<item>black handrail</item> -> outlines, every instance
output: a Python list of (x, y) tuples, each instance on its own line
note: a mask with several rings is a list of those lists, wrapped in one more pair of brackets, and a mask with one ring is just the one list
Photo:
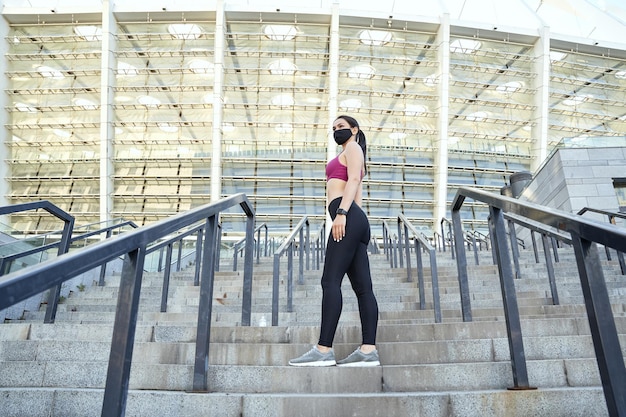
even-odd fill
[[(257, 236), (255, 243), (255, 251), (257, 264), (261, 263), (260, 262), (260, 237), (261, 229), (264, 228), (265, 229), (264, 252), (264, 256), (267, 257), (268, 255), (268, 247), (269, 243), (268, 238), (268, 226), (264, 223), (255, 228), (254, 232)], [(246, 239), (245, 237), (237, 241), (233, 246), (233, 271), (237, 271), (237, 261), (240, 250), (245, 245)]]
[[(469, 246), (473, 249), (475, 265), (479, 265), (479, 261), (478, 248), (476, 236), (474, 233), (467, 232), (463, 231), (462, 233), (463, 239), (467, 244)], [(454, 235), (452, 222), (448, 219), (444, 217), (440, 221), (442, 233), (444, 232), (444, 223), (448, 225), (448, 234), (451, 247), (454, 241)], [(451, 258), (455, 260), (455, 251), (451, 249)], [(444, 240), (444, 247), (445, 245), (445, 238)]]
[(594, 212), (600, 214), (607, 215), (609, 219), (612, 224), (615, 224), (614, 219), (615, 217), (619, 218), (626, 219), (626, 215), (625, 213), (615, 212), (611, 211), (588, 207), (584, 207), (577, 212), (578, 215), (581, 215), (587, 212)]
[[(531, 233), (535, 258), (538, 263), (538, 253), (534, 236), (535, 232), (541, 234), (545, 261), (546, 261), (546, 267), (553, 305), (560, 305), (553, 264), (550, 254), (550, 246), (549, 238), (553, 241), (558, 240), (569, 245), (572, 243), (571, 239), (567, 234), (563, 233), (556, 229), (538, 222), (509, 213), (505, 213), (504, 218), (508, 221), (510, 226), (513, 223), (529, 229)], [(556, 259), (558, 259), (556, 248), (553, 249)], [(519, 263), (515, 262), (516, 269), (519, 270)], [(516, 246), (511, 242), (511, 248)], [(517, 274), (519, 278), (519, 272)]]
[[(530, 389), (527, 372), (521, 328), (513, 275), (506, 239), (505, 219), (502, 212), (509, 212), (556, 228), (570, 234), (578, 268), (593, 342), (601, 380), (608, 411), (611, 416), (626, 416), (626, 397), (623, 392), (626, 385), (626, 370), (605, 280), (599, 257), (596, 243), (622, 251), (626, 248), (626, 231), (613, 226), (585, 219), (579, 216), (493, 193), (476, 189), (463, 187), (458, 189), (451, 207), (455, 236), (462, 236), (462, 225), (460, 211), (466, 197), (489, 205), (491, 229), (498, 262), (515, 389)], [(463, 293), (462, 302), (469, 301), (469, 292), (467, 284), (467, 269), (464, 242), (460, 239), (455, 239), (455, 249), (457, 253), (457, 267)]]
[[(314, 255), (313, 261), (315, 265), (315, 269), (319, 270), (324, 260), (326, 247), (326, 223), (327, 222), (323, 221), (318, 230), (315, 240), (312, 241), (309, 249)], [(308, 258), (306, 268), (309, 269)]]
[[(441, 313), (439, 291), (437, 266), (436, 257), (436, 250), (432, 247), (428, 241), (410, 222), (402, 213), (398, 217), (398, 232), (400, 245), (403, 245), (406, 258), (407, 282), (412, 282), (410, 254), (409, 233), (411, 234), (414, 242), (417, 266), (416, 267), (418, 277), (419, 299), (420, 310), (426, 310), (424, 276), (422, 258), (422, 250), (426, 251), (429, 255), (434, 314), (436, 323), (441, 323), (442, 319)], [(402, 250), (399, 250), (400, 259), (402, 259)]]
[[(386, 220), (383, 220), (382, 224), (383, 236), (383, 249), (387, 259), (389, 261), (392, 268), (398, 268), (398, 258), (397, 254), (398, 250), (398, 238), (392, 231)], [(402, 267), (402, 265), (399, 266)]]
[[(61, 239), (58, 246), (58, 254), (59, 256), (68, 252), (70, 244), (70, 240), (74, 226), (75, 218), (57, 206), (45, 200), (35, 202), (25, 203), (0, 207), (0, 215), (3, 215), (32, 210), (42, 209), (53, 215), (64, 222), (64, 225), (61, 234)], [(61, 283), (52, 288), (48, 286), (30, 295), (32, 296), (50, 288), (44, 320), (45, 323), (53, 323), (55, 319), (61, 290)], [(7, 307), (0, 307), (1, 310)], [(15, 303), (23, 300), (15, 301)]]
[[(584, 207), (576, 213), (579, 215), (582, 215), (587, 212), (592, 212), (605, 215), (608, 217), (609, 223), (616, 225), (615, 218), (619, 218), (626, 219), (626, 214), (622, 213), (599, 209), (592, 208), (588, 207)], [(622, 275), (626, 275), (626, 264), (623, 252), (621, 251), (617, 251), (617, 255)], [(605, 247), (606, 256), (609, 261), (611, 260), (611, 255), (608, 247)]]
[[(169, 284), (171, 273), (172, 259), (172, 255), (174, 244), (179, 243), (179, 249), (178, 260), (176, 261), (177, 271), (180, 271), (180, 267), (183, 239), (190, 235), (197, 234), (195, 250), (195, 259), (194, 286), (198, 286), (200, 282), (200, 270), (202, 255), (202, 239), (206, 225), (202, 223), (185, 231), (182, 233), (151, 246), (146, 251), (146, 255), (154, 252), (158, 250), (166, 249), (164, 274), (163, 281), (161, 303), (160, 312), (167, 312), (167, 305), (169, 289)], [(215, 264), (219, 263), (219, 257), (216, 257)]]
[(201, 275), (193, 385), (193, 392), (208, 392), (209, 348), (214, 279), (214, 269), (219, 213), (236, 205), (240, 205), (247, 217), (246, 234), (249, 243), (245, 251), (245, 265), (243, 277), (242, 318), (241, 323), (245, 326), (250, 326), (253, 258), (252, 238), (255, 217), (253, 208), (244, 193), (232, 196), (162, 220), (108, 240), (91, 245), (79, 251), (69, 253), (0, 278), (0, 310), (8, 307), (53, 286), (57, 285), (120, 256), (124, 257), (109, 360), (101, 416), (124, 416), (127, 395), (143, 272), (143, 264), (148, 250), (147, 245), (201, 221), (206, 222), (201, 267)]
[[(446, 236), (448, 236), (448, 241), (450, 242), (451, 252), (452, 259), (455, 259), (455, 254), (453, 249), (452, 251), (453, 243), (453, 239), (452, 222), (445, 217), (440, 220), (442, 243), (443, 252), (447, 251), (446, 250)], [(444, 224), (447, 224), (448, 229), (448, 233), (446, 235), (445, 227), (444, 229)]]
[[(274, 254), (273, 265), (272, 315), (272, 326), (278, 326), (278, 322), (280, 273), (280, 258), (286, 252), (288, 253), (287, 278), (287, 312), (293, 312), (293, 255), (296, 248), (299, 250), (299, 266), (298, 283), (304, 284), (304, 272), (305, 251), (306, 253), (306, 264), (308, 270), (310, 253), (309, 248), (304, 249), (308, 244), (310, 247), (310, 237), (309, 220), (305, 215), (300, 221), (290, 234), (277, 250)], [(306, 237), (303, 235), (306, 228)]]
[[(0, 260), (0, 276), (5, 274), (11, 269), (11, 263), (18, 259), (46, 251), (50, 249), (59, 248), (61, 244), (61, 240), (55, 242), (35, 247), (2, 257)], [(87, 241), (88, 238), (105, 233), (106, 233), (106, 238), (110, 238), (114, 230), (127, 226), (137, 228), (137, 225), (131, 221), (123, 221), (120, 223), (116, 224), (99, 229), (87, 232), (74, 236), (74, 232), (79, 229), (75, 227), (72, 231), (72, 235), (70, 239), (70, 246), (82, 240)], [(103, 285), (103, 279), (105, 270), (103, 265), (101, 276), (100, 285)], [(82, 228), (100, 223), (94, 223), (90, 225), (81, 226), (80, 228)], [(56, 235), (63, 231), (51, 232)]]
[[(138, 227), (134, 222), (130, 221), (123, 221), (123, 222), (110, 226), (100, 229), (89, 232), (84, 233), (74, 238), (72, 238), (72, 242), (77, 241), (81, 239), (85, 239), (92, 236), (101, 234), (102, 233), (106, 233), (106, 239), (111, 238), (112, 232), (116, 229), (120, 229), (125, 226), (130, 226), (135, 229)], [(100, 269), (98, 285), (103, 287), (105, 284), (106, 268), (107, 264), (103, 264)]]

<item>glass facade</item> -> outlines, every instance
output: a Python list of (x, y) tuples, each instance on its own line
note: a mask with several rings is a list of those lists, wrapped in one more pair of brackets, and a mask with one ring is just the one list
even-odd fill
[[(344, 113), (356, 117), (368, 139), (368, 174), (364, 180), (364, 207), (378, 236), (381, 222), (403, 213), (420, 228), (434, 231), (442, 217), (449, 214), (449, 204), (459, 186), (473, 186), (499, 193), (512, 173), (534, 169), (563, 138), (626, 136), (626, 52), (591, 46), (581, 49), (540, 36), (484, 30), (468, 31), (443, 19), (438, 22), (406, 21), (342, 15), (336, 7), (313, 13), (262, 12), (231, 8), (181, 13), (106, 10), (101, 14), (56, 14), (50, 23), (39, 14), (4, 17), (5, 60), (3, 67), (7, 117), (3, 163), (7, 175), (6, 204), (47, 199), (76, 217), (77, 226), (120, 217), (142, 225), (235, 193), (245, 193), (255, 207), (259, 223), (266, 223), (273, 232), (283, 234), (307, 215), (317, 224), (326, 218), (324, 163), (338, 150), (330, 138), (331, 119)], [(59, 228), (46, 217), (30, 213), (11, 217), (13, 229), (41, 233)], [(463, 214), (468, 228), (484, 229), (488, 212), (477, 204)], [(223, 215), (224, 230), (237, 234), (244, 230), (238, 211)]]

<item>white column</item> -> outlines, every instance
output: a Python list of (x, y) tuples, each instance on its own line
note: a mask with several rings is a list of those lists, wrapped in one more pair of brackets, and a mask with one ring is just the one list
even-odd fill
[(216, 6), (216, 19), (214, 49), (214, 73), (213, 96), (213, 113), (212, 136), (211, 173), (210, 181), (211, 181), (210, 195), (211, 202), (221, 199), (221, 189), (222, 171), (221, 156), (223, 113), (223, 88), (225, 41), (225, 17), (224, 4), (223, 0), (218, 0)]
[(548, 135), (549, 97), (550, 67), (550, 31), (548, 27), (543, 27), (541, 31), (541, 35), (534, 47), (535, 61), (534, 71), (536, 75), (534, 87), (536, 91), (534, 98), (535, 111), (532, 117), (534, 124), (531, 131), (532, 137), (534, 139), (532, 151), (531, 172), (534, 172), (543, 162), (547, 158)]
[(113, 2), (109, 0), (102, 0), (102, 9), (101, 80), (100, 138), (100, 193), (99, 197), (100, 221), (110, 221), (113, 207), (113, 176), (114, 172), (113, 161), (114, 156), (113, 141), (115, 134), (113, 124), (113, 90), (115, 82), (116, 58), (114, 52), (116, 48), (115, 36), (116, 32), (116, 23), (113, 14)]
[(437, 42), (439, 47), (438, 54), (439, 63), (438, 86), (438, 132), (436, 158), (434, 162), (434, 219), (433, 230), (439, 230), (439, 224), (442, 218), (446, 216), (447, 206), (448, 141), (449, 99), (450, 55), (450, 25), (449, 14), (446, 13), (441, 16), (441, 23), (437, 36)]
[(329, 112), (327, 146), (327, 161), (335, 157), (337, 146), (333, 138), (331, 127), (338, 114), (338, 93), (339, 51), (339, 0), (333, 0), (332, 9), (329, 46), (329, 89), (328, 110)]
[[(338, 77), (339, 68), (339, 0), (334, 0), (332, 4), (331, 13), (331, 17), (329, 53), (329, 92), (328, 107), (329, 115), (327, 131), (327, 161), (336, 156), (337, 146), (333, 138), (331, 126), (338, 115), (338, 84), (339, 76)], [(325, 206), (326, 220), (326, 239), (330, 235), (332, 220)]]
[[(7, 110), (0, 112), (0, 125), (2, 129), (2, 133), (0, 136), (0, 163), (0, 206), (5, 206), (10, 204), (8, 196), (11, 191), (8, 180), (11, 171), (7, 159), (10, 159), (9, 144), (12, 140), (12, 133), (5, 127), (9, 121)], [(7, 63), (7, 58), (0, 60), (0, 74), (4, 74), (0, 79), (0, 91), (5, 91), (8, 87), (8, 77), (6, 77)], [(9, 25), (6, 19), (0, 17), (0, 39), (6, 39), (9, 32)], [(9, 102), (7, 94), (0, 94), (0, 108), (4, 109), (13, 104)], [(8, 42), (0, 42), (0, 56), (5, 56), (8, 52)]]

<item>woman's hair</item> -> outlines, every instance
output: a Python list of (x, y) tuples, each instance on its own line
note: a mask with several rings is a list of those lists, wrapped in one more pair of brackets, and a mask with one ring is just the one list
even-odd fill
[(344, 119), (352, 128), (356, 127), (359, 129), (356, 135), (356, 140), (362, 149), (364, 158), (364, 170), (367, 174), (366, 160), (367, 162), (366, 155), (367, 149), (366, 138), (364, 132), (360, 128), (358, 123), (356, 119), (350, 116), (344, 115), (340, 115), (336, 119)]

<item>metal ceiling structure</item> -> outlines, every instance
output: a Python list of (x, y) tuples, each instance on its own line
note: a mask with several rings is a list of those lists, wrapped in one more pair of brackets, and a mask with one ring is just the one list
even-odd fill
[[(220, 1), (111, 2), (107, 1), (3, 1), (2, 52), (3, 125), (0, 197), (5, 204), (47, 199), (75, 215), (79, 225), (120, 217), (143, 224), (237, 192), (245, 192), (253, 203), (259, 219), (284, 232), (306, 215), (319, 220), (325, 219), (324, 164), (337, 150), (329, 135), (332, 119), (343, 112), (355, 116), (368, 136), (368, 175), (365, 180), (365, 207), (373, 223), (402, 214), (429, 231), (445, 216), (457, 186), (470, 185), (499, 192), (513, 172), (535, 169), (564, 138), (626, 137), (626, 10), (616, 2), (595, 0), (501, 1), (471, 0), (366, 2)], [(12, 217), (12, 227), (37, 234), (55, 228), (40, 217)], [(478, 205), (465, 220), (469, 227), (484, 228), (487, 211)], [(241, 232), (236, 222), (224, 217), (226, 231)]]

